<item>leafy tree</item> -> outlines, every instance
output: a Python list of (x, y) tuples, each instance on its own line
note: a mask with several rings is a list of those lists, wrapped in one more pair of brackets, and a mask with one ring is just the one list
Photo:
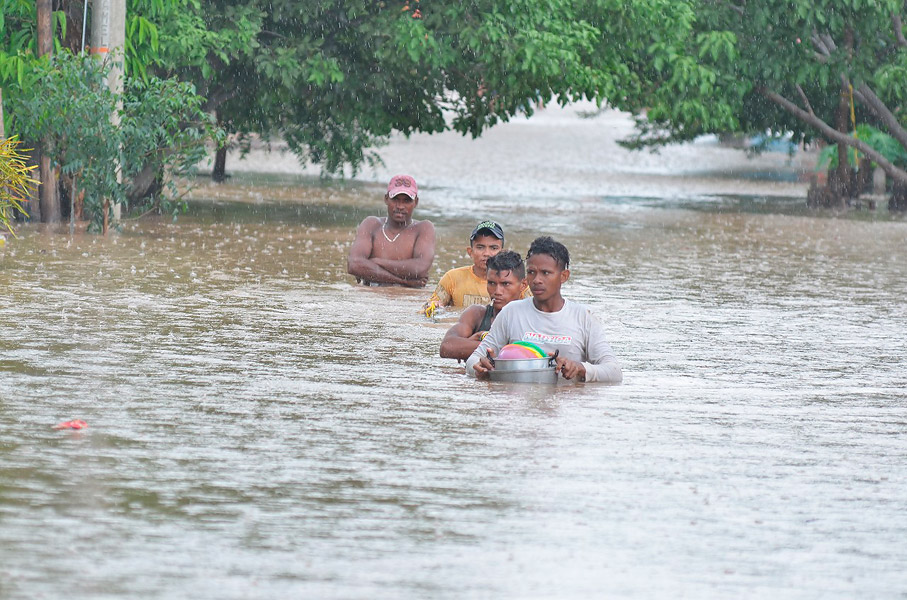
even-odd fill
[[(111, 201), (126, 203), (136, 185), (143, 185), (146, 171), (165, 180), (191, 172), (205, 154), (204, 140), (217, 135), (210, 117), (201, 110), (202, 98), (194, 94), (190, 83), (152, 78), (146, 82), (134, 78), (128, 81), (121, 99), (122, 108), (117, 108), (117, 98), (106, 86), (106, 68), (93, 59), (60, 52), (52, 60), (43, 62), (34, 84), (9, 101), (13, 128), (32, 139), (43, 140), (53, 152), (57, 166), (67, 180), (73, 217), (80, 216), (84, 198), (84, 208), (92, 218), (95, 227), (105, 230)], [(159, 194), (150, 201), (160, 209), (162, 200), (173, 197)], [(119, 111), (119, 125), (114, 125), (109, 117), (115, 111)]]
[[(81, 215), (80, 198), (86, 198), (86, 210), (100, 224), (107, 212), (95, 203), (105, 200), (140, 207), (150, 202), (161, 210), (173, 194), (161, 194), (167, 173), (185, 173), (204, 156), (204, 142), (219, 135), (201, 108), (202, 99), (196, 95), (191, 83), (158, 79), (150, 72), (161, 59), (155, 18), (163, 20), (178, 15), (185, 2), (181, 0), (129, 0), (127, 8), (125, 62), (127, 77), (119, 128), (113, 128), (107, 117), (115, 111), (116, 99), (105, 89), (99, 75), (109, 66), (72, 58), (80, 49), (83, 2), (61, 3), (54, 15), (54, 42), (58, 58), (50, 62), (36, 56), (35, 3), (25, 0), (0, 0), (0, 87), (5, 87), (8, 110), (5, 114), (8, 129), (24, 135), (36, 146), (51, 154), (63, 175), (61, 187), (69, 197), (76, 215)], [(113, 168), (114, 164), (123, 164), (118, 174)]]
[(329, 172), (349, 163), (356, 167), (372, 159), (366, 150), (393, 132), (434, 132), (451, 129), (476, 137), (487, 127), (558, 95), (562, 103), (584, 96), (600, 96), (610, 75), (591, 67), (600, 31), (583, 19), (576, 4), (560, 0), (475, 0), (468, 2), (432, 1), (315, 0), (311, 2), (246, 0), (240, 1), (213, 0), (197, 4), (187, 1), (183, 14), (159, 24), (161, 59), (158, 74), (192, 80), (228, 131), (241, 135), (281, 136), (301, 159), (321, 163)]
[[(907, 150), (907, 132), (904, 128), (904, 101), (907, 96), (907, 46), (900, 17), (906, 8), (902, 0), (752, 0), (740, 1), (684, 0), (694, 17), (670, 40), (667, 61), (641, 62), (640, 69), (656, 89), (649, 97), (634, 98), (626, 107), (641, 113), (647, 106), (639, 135), (629, 142), (637, 147), (686, 140), (703, 133), (730, 132), (793, 132), (797, 139), (822, 138), (839, 146), (838, 171), (847, 171), (845, 146), (854, 148), (884, 169), (898, 188), (907, 185), (907, 165), (878, 146), (879, 137), (865, 138), (854, 134), (856, 124), (869, 124), (886, 133)], [(665, 42), (657, 41), (648, 50), (665, 51)], [(847, 173), (840, 173), (843, 188)]]
[[(34, 1), (24, 0), (0, 0), (0, 82), (6, 85), (17, 80), (22, 83), (32, 65), (37, 59), (37, 39), (36, 6)], [(54, 12), (53, 22), (55, 34), (56, 49), (60, 49), (60, 40), (65, 29), (65, 16), (61, 11)]]
[[(195, 81), (230, 133), (281, 136), (301, 159), (321, 163), (328, 172), (374, 160), (367, 150), (393, 132), (436, 132), (451, 129), (473, 136), (519, 113), (531, 114), (539, 103), (572, 101), (584, 97), (602, 99), (615, 106), (637, 109), (651, 106), (656, 123), (676, 115), (695, 116), (699, 128), (723, 130), (737, 125), (731, 102), (707, 109), (692, 99), (680, 99), (662, 83), (667, 77), (673, 86), (695, 87), (700, 99), (734, 80), (687, 53), (688, 37), (697, 20), (691, 3), (671, 0), (593, 0), (568, 2), (563, 0), (477, 0), (457, 2), (435, 0), (351, 1), (322, 0), (302, 4), (288, 0), (269, 2), (247, 0), (243, 3), (216, 1), (204, 2), (206, 30), (233, 33), (205, 38), (212, 43), (205, 60), (179, 72)], [(190, 15), (161, 28), (175, 42), (166, 44), (179, 54), (170, 60), (176, 66), (184, 54), (176, 40), (192, 38), (184, 32), (204, 29)], [(734, 52), (732, 36), (726, 32), (701, 33), (698, 46), (717, 56)]]

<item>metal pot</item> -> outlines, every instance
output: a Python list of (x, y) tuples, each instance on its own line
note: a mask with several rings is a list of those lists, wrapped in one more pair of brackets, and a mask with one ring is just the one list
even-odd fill
[(555, 363), (557, 352), (552, 356), (543, 358), (521, 359), (494, 359), (489, 357), (495, 368), (488, 373), (491, 381), (523, 383), (541, 383), (556, 384), (558, 380), (558, 374), (555, 370)]

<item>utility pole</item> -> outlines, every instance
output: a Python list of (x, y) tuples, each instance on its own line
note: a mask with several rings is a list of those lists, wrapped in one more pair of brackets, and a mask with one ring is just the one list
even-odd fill
[[(58, 222), (61, 218), (61, 209), (57, 192), (56, 175), (51, 164), (50, 148), (46, 148), (46, 151), (41, 153), (39, 164), (39, 176), (41, 183), (39, 194), (39, 203), (41, 222)], [(51, 57), (53, 48), (52, 0), (36, 0), (38, 55)]]
[[(125, 30), (126, 7), (125, 0), (92, 0), (91, 33), (91, 45), (90, 52), (105, 61), (112, 60), (111, 68), (108, 74), (108, 88), (118, 97), (123, 93)], [(104, 205), (104, 233), (106, 234), (108, 226), (108, 217), (109, 199), (106, 199)], [(117, 108), (111, 116), (111, 120), (115, 127), (119, 125), (119, 109), (122, 104), (118, 102)], [(114, 222), (120, 221), (121, 216), (121, 205), (117, 203), (113, 206)], [(117, 180), (122, 176), (119, 165), (117, 169)]]

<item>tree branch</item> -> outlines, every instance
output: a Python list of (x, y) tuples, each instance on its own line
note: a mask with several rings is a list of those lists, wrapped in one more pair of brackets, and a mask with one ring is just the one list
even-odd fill
[(202, 108), (203, 112), (209, 112), (216, 109), (224, 103), (240, 94), (241, 90), (238, 86), (234, 86), (230, 89), (222, 88), (210, 96), (204, 104)]
[(261, 35), (268, 35), (270, 36), (279, 38), (284, 40), (289, 39), (287, 36), (277, 32), (262, 29), (260, 32)]
[(849, 79), (846, 74), (843, 73), (840, 75), (842, 84), (842, 90), (847, 89), (852, 93), (853, 97), (863, 105), (867, 105), (867, 100), (861, 92), (859, 88), (853, 88)]
[(876, 115), (894, 138), (907, 150), (907, 132), (898, 120), (888, 108), (877, 96), (871, 88), (865, 83), (861, 83), (858, 87), (859, 92), (863, 99), (864, 104)]
[(801, 86), (798, 84), (796, 84), (796, 88), (808, 111), (810, 115), (816, 116), (807, 97)]
[(856, 148), (874, 161), (890, 176), (903, 184), (907, 184), (907, 171), (897, 167), (877, 151), (863, 141), (838, 131), (816, 116), (809, 113), (774, 91), (764, 87), (759, 87), (756, 91), (766, 98), (775, 103), (794, 116), (816, 129), (828, 139), (838, 143)]
[(833, 52), (837, 50), (837, 45), (829, 34), (821, 34), (814, 31), (810, 37), (810, 39), (814, 46), (818, 47), (818, 52), (824, 57), (829, 58)]
[(813, 44), (817, 49), (817, 53), (825, 59), (829, 58), (831, 53), (830, 49), (825, 45), (824, 41), (817, 33), (813, 33), (810, 38), (810, 39)]
[(891, 16), (894, 33), (898, 47), (907, 47), (907, 40), (904, 35), (903, 30), (903, 26), (901, 18), (899, 14), (892, 11)]

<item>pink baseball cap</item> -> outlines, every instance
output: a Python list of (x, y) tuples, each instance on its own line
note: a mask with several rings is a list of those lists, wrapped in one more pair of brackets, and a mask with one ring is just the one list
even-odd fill
[(393, 198), (400, 194), (404, 194), (413, 199), (417, 198), (418, 190), (415, 180), (410, 175), (396, 175), (389, 181), (387, 192), (389, 198)]

